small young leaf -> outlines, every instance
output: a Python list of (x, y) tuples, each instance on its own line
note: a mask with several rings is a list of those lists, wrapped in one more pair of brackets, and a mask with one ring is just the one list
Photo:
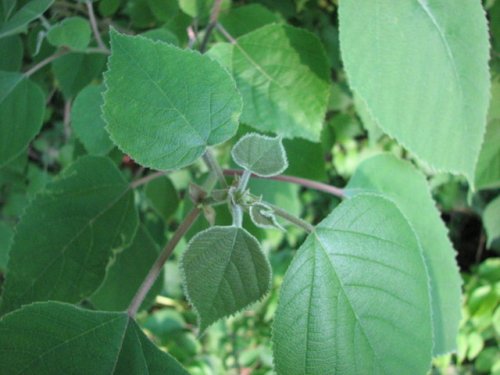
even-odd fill
[(112, 53), (109, 63), (109, 69), (105, 76), (107, 90), (104, 95), (103, 114), (113, 141), (140, 164), (160, 170), (180, 168), (192, 163), (205, 152), (207, 146), (224, 142), (235, 134), (242, 105), (241, 98), (231, 77), (219, 64), (207, 57), (193, 51), (182, 50), (167, 44), (153, 41), (139, 36), (123, 36), (112, 29), (111, 34)]
[(319, 141), (330, 92), (330, 77), (328, 60), (320, 41), (315, 35), (305, 30), (283, 25), (271, 24), (260, 28), (242, 36), (233, 47), (232, 60), (232, 71), (244, 102), (242, 122), (264, 132), (273, 132), (288, 138), (300, 137), (315, 142)]
[(458, 0), (407, 0), (403, 1), (381, 0), (370, 0), (358, 1), (348, 0), (339, 2), (340, 41), (343, 61), (351, 88), (364, 102), (377, 126), (431, 166), (439, 170), (463, 174), (472, 182), (476, 163), (484, 135), (489, 97), (489, 40), (486, 17), (480, 1)]
[(489, 248), (496, 242), (500, 239), (500, 197), (498, 197), (487, 205), (483, 213), (483, 221), (487, 236), (487, 244)]
[(281, 374), (296, 375), (309, 374), (425, 374), (430, 366), (432, 349), (432, 328), (428, 279), (420, 247), (413, 231), (405, 218), (392, 202), (382, 197), (371, 195), (360, 195), (341, 204), (308, 237), (295, 256), (285, 276), (273, 327), (273, 345), (276, 373)]
[(0, 38), (20, 33), (26, 30), (28, 24), (40, 16), (50, 7), (54, 0), (32, 0), (25, 5), (15, 14), (9, 19), (0, 26)]
[[(117, 254), (113, 262), (108, 268), (105, 279), (99, 288), (90, 298), (91, 303), (95, 306), (96, 309), (110, 311), (122, 311), (126, 310), (135, 294), (140, 286), (158, 255), (159, 251), (158, 247), (144, 227), (140, 226), (131, 245), (126, 248)], [(152, 305), (156, 296), (161, 292), (163, 276), (162, 273), (149, 292), (141, 307), (142, 309), (146, 309)]]
[(171, 356), (154, 345), (131, 318), (124, 312), (102, 312), (85, 310), (69, 304), (54, 302), (45, 302), (29, 305), (7, 315), (0, 320), (0, 352), (5, 354), (0, 362), (0, 374), (35, 374), (39, 375), (70, 374), (150, 375), (188, 375), (187, 371)]
[(271, 278), (271, 271), (269, 262), (263, 253), (257, 240), (243, 228), (215, 226), (197, 234), (190, 242), (183, 256), (182, 265), (187, 296), (199, 315), (200, 330), (206, 329), (209, 325), (222, 318), (236, 313), (250, 304), (259, 300), (269, 291)]
[(250, 207), (249, 211), (252, 222), (258, 227), (266, 229), (274, 228), (275, 229), (284, 230), (277, 220), (272, 208), (265, 204), (261, 203), (255, 203)]
[(434, 340), (433, 356), (448, 353), (456, 349), (456, 338), (461, 317), (461, 279), (455, 258), (455, 252), (447, 235), (447, 230), (432, 198), (425, 176), (414, 168), (410, 163), (400, 160), (390, 154), (381, 154), (366, 160), (358, 166), (346, 189), (346, 195), (351, 196), (368, 191), (383, 194), (393, 200), (408, 220), (415, 232), (422, 248), (431, 287), (432, 316)]
[(71, 118), (72, 126), (76, 135), (83, 144), (88, 153), (94, 155), (105, 155), (109, 153), (113, 147), (113, 144), (109, 137), (109, 135), (105, 129), (105, 123), (102, 118), (101, 107), (103, 103), (102, 93), (104, 90), (104, 85), (89, 85), (80, 92), (76, 98), (72, 106)]
[(114, 249), (122, 249), (130, 243), (135, 233), (138, 223), (137, 213), (134, 205), (133, 194), (120, 172), (108, 158), (87, 156), (80, 158), (63, 172), (55, 181), (47, 185), (43, 193), (38, 194), (26, 209), (17, 227), (10, 252), (5, 284), (0, 307), (0, 314), (11, 311), (24, 304), (48, 299), (69, 302), (77, 302), (93, 293), (102, 282), (105, 276), (106, 269)]
[(27, 147), (29, 143), (38, 133), (42, 125), (45, 105), (45, 99), (42, 90), (35, 84), (20, 73), (0, 72), (0, 168), (4, 166), (17, 157)]
[(47, 33), (47, 39), (49, 43), (57, 47), (68, 47), (74, 50), (83, 50), (89, 45), (91, 34), (91, 30), (88, 21), (80, 17), (70, 17), (64, 19), (59, 23), (53, 26)]
[(237, 164), (256, 175), (264, 177), (270, 177), (280, 174), (288, 167), (288, 163), (285, 150), (280, 137), (272, 138), (255, 133), (251, 133), (242, 137), (235, 145), (232, 150), (232, 157)]

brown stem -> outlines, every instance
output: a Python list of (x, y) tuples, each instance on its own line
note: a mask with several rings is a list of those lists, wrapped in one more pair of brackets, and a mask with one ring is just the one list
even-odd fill
[(212, 33), (216, 26), (218, 22), (218, 19), (220, 12), (222, 0), (215, 0), (211, 11), (210, 22), (207, 27), (205, 31), (205, 34), (200, 47), (200, 53), (204, 53), (207, 47)]
[(173, 252), (176, 246), (198, 217), (201, 212), (200, 207), (194, 207), (179, 226), (170, 240), (160, 254), (151, 268), (148, 274), (134, 296), (127, 310), (128, 315), (133, 318), (136, 314), (147, 294), (153, 285), (160, 273), (164, 265)]
[(212, 152), (208, 147), (207, 149), (203, 156), (203, 159), (209, 170), (215, 173), (219, 181), (219, 182), (223, 188), (228, 188), (228, 185), (221, 167), (215, 158), (215, 157)]
[[(345, 194), (343, 189), (323, 183), (311, 180), (298, 177), (285, 175), (281, 175), (270, 177), (262, 177), (252, 174), (251, 177), (254, 178), (263, 178), (273, 180), (288, 182), (296, 184), (312, 189), (324, 192), (341, 198), (345, 198)], [(244, 171), (243, 170), (229, 169), (224, 169), (223, 173), (228, 176), (242, 175)]]
[(94, 12), (93, 5), (91, 0), (86, 0), (88, 1), (85, 1), (87, 7), (89, 18), (89, 19), (94, 36), (99, 47), (101, 49), (110, 53), (109, 49), (107, 47), (104, 43), (99, 32), (96, 17)]
[(67, 49), (61, 49), (43, 60), (39, 62), (27, 71), (25, 72), (25, 76), (29, 77), (44, 67), (60, 57), (71, 52)]
[(162, 176), (166, 175), (168, 172), (164, 171), (160, 171), (148, 175), (138, 179), (130, 183), (130, 189), (134, 189), (145, 184), (146, 184), (151, 181)]

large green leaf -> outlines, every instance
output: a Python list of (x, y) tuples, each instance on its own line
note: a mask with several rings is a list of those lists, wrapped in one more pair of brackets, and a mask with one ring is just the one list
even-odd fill
[(211, 59), (196, 52), (183, 50), (165, 43), (157, 42), (138, 36), (134, 37), (122, 35), (112, 30), (111, 35), (112, 54), (109, 63), (109, 69), (105, 76), (107, 90), (104, 95), (104, 104), (103, 111), (108, 130), (114, 142), (140, 164), (157, 169), (173, 169), (189, 165), (204, 153), (207, 146), (224, 142), (235, 134), (242, 105), (240, 96), (231, 77), (221, 66)]
[(0, 168), (7, 164), (18, 156), (27, 147), (29, 143), (38, 133), (42, 125), (45, 103), (45, 98), (41, 89), (35, 84), (19, 73), (4, 72), (0, 72)]
[(273, 132), (288, 138), (300, 137), (313, 141), (319, 140), (330, 92), (329, 66), (325, 52), (318, 38), (313, 34), (305, 30), (283, 25), (272, 24), (258, 29), (238, 38), (233, 48), (232, 59), (232, 70), (244, 102), (242, 122), (264, 132)]
[(50, 6), (54, 0), (31, 0), (25, 5), (15, 14), (9, 19), (0, 26), (0, 38), (20, 33), (26, 30), (28, 24), (43, 14)]
[(0, 309), (1, 314), (33, 301), (54, 300), (69, 302), (77, 302), (93, 293), (102, 282), (105, 276), (106, 269), (114, 249), (122, 249), (130, 243), (135, 233), (138, 222), (137, 213), (134, 206), (133, 194), (120, 172), (108, 158), (87, 156), (79, 159), (64, 171), (58, 179), (47, 185), (43, 193), (38, 194), (25, 211), (17, 227), (12, 246)]
[(423, 252), (431, 287), (432, 316), (434, 337), (433, 355), (443, 354), (456, 349), (456, 339), (460, 320), (461, 292), (461, 280), (455, 257), (455, 252), (447, 236), (447, 230), (432, 198), (425, 176), (408, 163), (388, 154), (381, 154), (373, 157), (365, 161), (358, 167), (346, 188), (346, 195), (351, 196), (367, 191), (377, 192), (387, 196), (395, 202), (408, 220), (415, 231)]
[(102, 93), (104, 90), (104, 85), (89, 85), (80, 92), (76, 98), (72, 106), (71, 119), (72, 127), (76, 135), (83, 144), (88, 153), (95, 155), (105, 155), (114, 147), (105, 128), (105, 123), (102, 118), (101, 109), (103, 102)]
[(250, 304), (259, 300), (269, 291), (271, 279), (271, 272), (269, 263), (256, 239), (244, 229), (231, 226), (215, 226), (201, 232), (192, 238), (182, 258), (182, 265), (187, 296), (199, 315), (200, 330), (203, 330), (216, 321), (222, 318), (236, 313)]
[[(108, 269), (104, 281), (96, 292), (91, 296), (90, 300), (95, 307), (100, 310), (115, 311), (121, 311), (126, 310), (134, 296), (147, 274), (157, 257), (159, 252), (158, 247), (145, 228), (140, 226), (131, 245), (118, 254)], [(162, 274), (150, 290), (141, 308), (148, 308), (161, 291), (162, 286), (161, 282)]]
[(299, 250), (285, 276), (273, 327), (273, 338), (276, 370), (278, 374), (395, 374), (425, 374), (430, 366), (432, 347), (432, 330), (428, 279), (420, 247), (413, 231), (404, 216), (392, 202), (379, 196), (363, 195), (351, 199), (343, 203), (329, 216), (318, 225)]
[(378, 126), (435, 169), (464, 174), (472, 182), (474, 171), (484, 133), (489, 97), (489, 74), (488, 70), (489, 46), (485, 14), (480, 1), (460, 0), (408, 0), (402, 1), (382, 0), (340, 1), (339, 21), (342, 56), (351, 88), (366, 104), (371, 116)]
[(19, 71), (22, 64), (24, 50), (22, 40), (17, 34), (12, 36), (0, 39), (0, 55), (4, 57), (0, 61), (0, 71)]
[(2, 356), (0, 363), (0, 374), (30, 374), (45, 375), (62, 374), (87, 375), (91, 374), (136, 375), (150, 374), (189, 375), (173, 357), (157, 348), (146, 336), (135, 322), (124, 312), (103, 312), (89, 311), (68, 304), (53, 302), (31, 304), (5, 316), (0, 321), (0, 352)]

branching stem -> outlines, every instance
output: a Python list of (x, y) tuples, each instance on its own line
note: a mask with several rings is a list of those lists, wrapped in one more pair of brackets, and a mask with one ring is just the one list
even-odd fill
[(134, 189), (147, 183), (155, 179), (165, 175), (169, 172), (165, 171), (160, 171), (158, 172), (152, 173), (136, 180), (130, 183), (130, 189)]
[(205, 52), (212, 33), (218, 23), (218, 19), (220, 12), (222, 0), (215, 0), (211, 11), (210, 21), (205, 31), (205, 34), (200, 46), (200, 52), (203, 53)]
[(218, 179), (218, 180), (223, 188), (228, 188), (228, 185), (221, 167), (215, 158), (211, 150), (207, 148), (207, 149), (204, 155), (203, 154), (203, 159), (209, 169), (215, 173)]
[[(321, 191), (341, 198), (345, 198), (345, 194), (343, 189), (323, 183), (311, 180), (298, 177), (285, 175), (281, 175), (270, 177), (262, 177), (252, 174), (251, 177), (254, 178), (263, 178), (280, 181), (288, 182), (300, 185), (310, 189)], [(241, 175), (245, 172), (242, 170), (228, 169), (224, 169), (223, 173), (227, 176)]]
[(161, 271), (164, 265), (173, 252), (176, 246), (185, 234), (197, 219), (202, 209), (196, 206), (189, 213), (174, 233), (172, 237), (160, 254), (151, 268), (148, 274), (139, 288), (131, 302), (127, 310), (128, 315), (133, 318), (136, 314), (147, 294), (153, 285)]
[(97, 44), (101, 50), (108, 51), (106, 52), (110, 53), (109, 49), (107, 47), (104, 43), (99, 32), (96, 17), (94, 12), (93, 5), (91, 0), (86, 0), (85, 2), (87, 7), (89, 19), (94, 36), (96, 40)]

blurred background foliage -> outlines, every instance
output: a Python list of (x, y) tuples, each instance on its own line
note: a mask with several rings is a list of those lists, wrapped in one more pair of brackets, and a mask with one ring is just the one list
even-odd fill
[[(137, 318), (150, 337), (180, 360), (193, 375), (230, 374), (272, 374), (271, 323), (277, 305), (278, 291), (287, 267), (305, 234), (290, 226), (286, 233), (275, 230), (264, 231), (253, 226), (246, 220), (245, 224), (261, 241), (271, 261), (274, 276), (272, 293), (250, 310), (210, 327), (202, 336), (198, 336), (196, 316), (185, 301), (177, 262), (189, 237), (207, 225), (207, 220), (199, 220), (166, 266), (158, 296), (149, 309)], [(344, 186), (361, 160), (382, 151), (394, 153), (417, 164), (400, 146), (379, 132), (377, 128), (363, 119), (363, 111), (357, 111), (344, 74), (339, 49), (336, 0), (278, 0), (232, 1), (226, 0), (219, 21), (236, 37), (270, 22), (286, 22), (309, 29), (321, 38), (329, 59), (333, 84), (328, 112), (320, 144), (299, 140), (286, 140), (285, 144), (290, 160), (289, 174)], [(458, 254), (457, 258), (464, 279), (463, 318), (458, 339), (458, 352), (435, 359), (432, 374), (500, 374), (500, 257), (500, 212), (485, 209), (499, 194), (499, 189), (488, 189), (472, 192), (462, 178), (431, 173), (424, 165), (419, 165), (428, 174), (433, 193)], [(106, 56), (70, 54), (37, 72), (32, 78), (45, 89), (47, 104), (44, 128), (27, 152), (0, 170), (0, 276), (5, 267), (8, 247), (15, 223), (32, 197), (63, 168), (80, 156), (89, 153), (109, 155), (130, 179), (140, 177), (146, 171), (109, 144), (95, 145), (71, 127), (71, 111), (77, 111), (82, 89), (91, 83), (101, 83)], [(140, 34), (180, 46), (199, 43), (197, 32), (207, 24), (212, 0), (99, 0), (94, 3), (100, 28), (103, 32), (112, 26), (123, 32)], [(202, 181), (206, 172), (202, 163), (155, 180), (135, 193), (147, 233), (158, 248), (164, 244), (190, 206), (187, 190), (189, 180)], [(86, 4), (65, 0), (56, 0), (49, 13), (31, 26), (25, 35), (2, 39), (0, 45), (0, 70), (16, 70), (36, 64), (56, 51), (46, 36), (52, 25), (65, 18), (74, 16), (89, 17)], [(325, 217), (339, 202), (336, 198), (280, 182), (254, 180), (251, 187), (253, 192), (314, 223)], [(492, 49), (491, 65), (494, 91), (498, 92), (500, 68), (500, 0), (485, 0), (484, 4), (490, 22)], [(227, 210), (223, 207), (204, 214), (222, 224), (231, 221)], [(234, 167), (228, 156), (232, 141), (218, 148), (218, 156), (223, 164)], [(500, 95), (493, 92), (492, 111), (500, 109)], [(15, 6), (19, 8), (27, 1), (19, 0)], [(215, 34), (216, 41), (224, 41), (222, 35)], [(250, 131), (242, 125), (240, 135)]]

